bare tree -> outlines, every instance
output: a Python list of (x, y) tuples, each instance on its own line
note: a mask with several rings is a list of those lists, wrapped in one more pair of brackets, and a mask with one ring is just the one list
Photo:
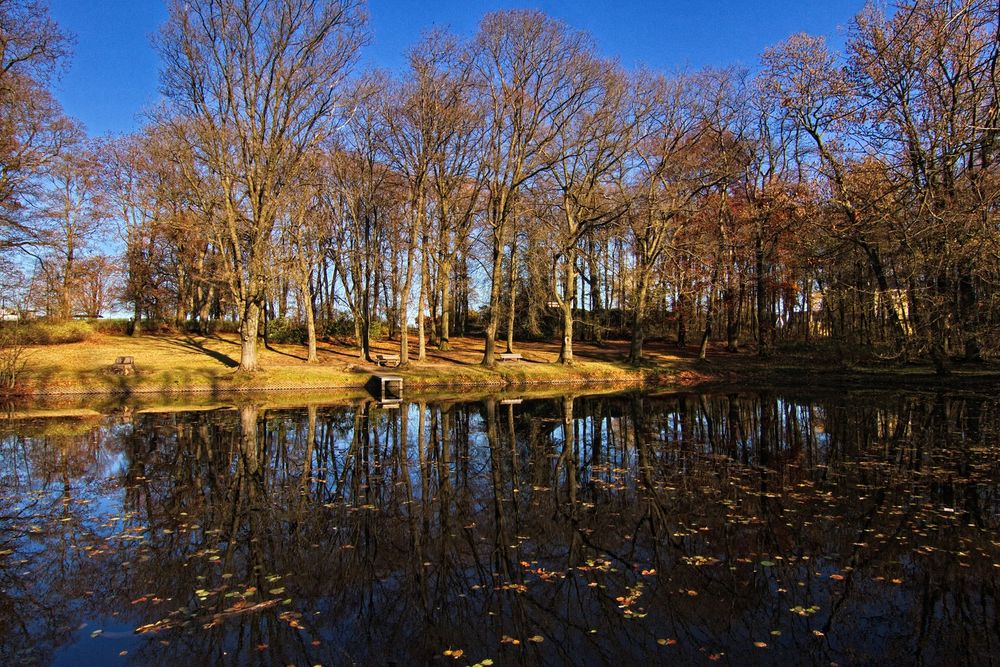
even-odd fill
[(519, 10), (488, 14), (482, 21), (473, 45), (480, 87), (479, 100), (486, 116), (487, 133), (483, 158), (487, 196), (486, 220), (489, 249), (490, 285), (489, 308), (483, 364), (489, 366), (495, 364), (495, 339), (500, 318), (503, 254), (516, 201), (526, 183), (552, 165), (554, 158), (547, 150), (559, 135), (561, 128), (589, 101), (594, 89), (595, 72), (589, 66), (594, 46), (588, 35), (572, 30), (562, 23), (536, 11)]
[(700, 84), (696, 77), (688, 75), (673, 78), (655, 77), (651, 85), (650, 97), (654, 100), (652, 112), (647, 116), (641, 129), (641, 137), (635, 150), (634, 205), (626, 220), (628, 232), (632, 241), (634, 261), (632, 295), (632, 333), (628, 360), (633, 364), (641, 363), (654, 270), (671, 246), (680, 224), (700, 194), (719, 183), (720, 176), (708, 152), (698, 149), (711, 128), (704, 120), (699, 92)]
[(251, 3), (234, 0), (173, 1), (159, 44), (164, 63), (162, 88), (188, 126), (182, 134), (189, 142), (197, 165), (210, 174), (220, 202), (217, 237), (230, 268), (229, 288), (239, 311), (241, 348), (240, 371), (251, 372), (258, 369), (257, 336), (269, 270), (268, 262), (282, 195), (306, 163), (305, 155), (333, 131), (345, 106), (345, 81), (363, 38), (364, 15), (356, 0), (290, 0), (278, 3)]
[(562, 314), (562, 332), (559, 362), (570, 365), (573, 361), (573, 323), (578, 277), (577, 266), (579, 241), (585, 236), (616, 221), (626, 213), (629, 200), (617, 186), (622, 182), (620, 175), (626, 168), (625, 160), (634, 145), (638, 130), (649, 110), (648, 90), (643, 90), (642, 77), (630, 82), (623, 73), (610, 64), (595, 59), (588, 63), (579, 63), (585, 70), (580, 76), (591, 76), (593, 87), (586, 102), (568, 122), (563, 123), (547, 152), (551, 154), (552, 168), (538, 179), (554, 210), (552, 232), (556, 247), (553, 267), (561, 276), (562, 290), (554, 289), (554, 295)]
[(70, 42), (50, 17), (45, 4), (32, 0), (0, 0), (0, 251), (33, 242), (31, 224), (24, 219), (26, 200), (36, 193), (37, 180), (75, 131), (73, 124), (63, 116), (61, 108), (45, 88), (68, 58)]
[(80, 145), (63, 151), (51, 167), (47, 185), (38, 202), (38, 224), (35, 231), (35, 245), (49, 252), (40, 256), (48, 273), (59, 277), (56, 318), (66, 320), (72, 317), (78, 279), (78, 265), (88, 244), (102, 231), (102, 225), (109, 215), (107, 200), (100, 184), (101, 171), (93, 146)]

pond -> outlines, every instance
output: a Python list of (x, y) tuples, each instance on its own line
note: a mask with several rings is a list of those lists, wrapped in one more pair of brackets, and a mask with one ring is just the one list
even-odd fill
[(197, 411), (118, 409), (95, 420), (8, 420), (0, 426), (0, 663), (7, 664), (459, 665), (720, 663), (725, 664), (991, 664), (1000, 654), (997, 604), (1000, 582), (1000, 401), (993, 395), (924, 393), (802, 394), (802, 390), (636, 393), (514, 400), (407, 402), (391, 410), (371, 401), (270, 409), (250, 403)]

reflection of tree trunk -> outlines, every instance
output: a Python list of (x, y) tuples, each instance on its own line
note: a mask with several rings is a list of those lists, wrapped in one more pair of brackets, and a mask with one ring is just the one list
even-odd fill
[(257, 405), (244, 405), (239, 408), (240, 430), (239, 442), (241, 458), (245, 472), (251, 475), (257, 475), (260, 470), (261, 456), (258, 445), (258, 421), (259, 411)]
[(512, 582), (519, 570), (513, 567), (510, 553), (511, 537), (509, 533), (504, 496), (505, 492), (502, 473), (503, 459), (498, 432), (496, 409), (497, 404), (494, 399), (488, 399), (485, 403), (487, 440), (490, 448), (490, 467), (495, 529), (494, 540), (494, 572), (496, 577), (495, 586)]
[(306, 438), (306, 446), (303, 464), (303, 486), (311, 485), (312, 466), (316, 433), (317, 408), (315, 404), (311, 404), (307, 406), (307, 418), (308, 422)]
[(556, 481), (555, 490), (557, 507), (560, 503), (559, 492), (560, 485), (559, 481), (560, 471), (564, 470), (566, 477), (567, 500), (568, 507), (566, 513), (570, 516), (576, 516), (577, 500), (576, 450), (574, 410), (574, 399), (571, 395), (562, 398), (563, 428), (563, 450), (557, 462), (556, 469)]

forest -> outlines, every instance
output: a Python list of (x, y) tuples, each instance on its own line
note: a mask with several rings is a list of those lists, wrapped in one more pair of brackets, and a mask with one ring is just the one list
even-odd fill
[(560, 363), (573, 363), (574, 340), (629, 340), (628, 361), (639, 366), (647, 339), (665, 339), (705, 356), (710, 343), (732, 352), (747, 349), (766, 359), (791, 344), (894, 363), (921, 362), (944, 374), (953, 366), (997, 357), (1000, 316), (1000, 172), (998, 168), (1000, 7), (995, 0), (916, 0), (867, 6), (851, 21), (842, 50), (800, 33), (763, 51), (754, 67), (667, 72), (627, 68), (600, 53), (593, 37), (537, 10), (508, 10), (486, 14), (471, 37), (435, 28), (410, 48), (405, 72), (364, 70), (359, 57), (371, 37), (361, 0), (169, 0), (169, 17), (154, 41), (161, 60), (159, 104), (147, 110), (142, 128), (130, 135), (93, 137), (62, 111), (51, 90), (71, 57), (71, 42), (39, 0), (0, 0), (0, 282), (4, 311), (54, 320), (127, 311), (133, 335), (172, 329), (239, 334), (241, 371), (256, 371), (263, 334), (296, 338), (315, 362), (317, 339), (338, 335), (356, 342), (359, 357), (370, 359), (372, 339), (397, 340), (402, 364), (425, 358), (429, 346), (447, 349), (452, 336), (483, 337), (483, 365), (493, 365), (505, 341), (558, 338)]

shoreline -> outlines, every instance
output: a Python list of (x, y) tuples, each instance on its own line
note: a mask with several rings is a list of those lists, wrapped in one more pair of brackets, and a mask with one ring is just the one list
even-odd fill
[[(662, 344), (649, 346), (649, 354), (643, 366), (633, 367), (624, 361), (621, 342), (581, 344), (573, 365), (557, 364), (558, 348), (546, 342), (524, 343), (518, 348), (524, 356), (522, 361), (501, 363), (489, 368), (478, 365), (482, 340), (462, 339), (451, 352), (429, 352), (427, 360), (402, 368), (377, 366), (357, 359), (355, 351), (344, 345), (327, 344), (321, 351), (320, 363), (306, 364), (299, 346), (275, 346), (264, 351), (261, 372), (249, 375), (235, 371), (234, 342), (225, 338), (195, 338), (188, 336), (151, 336), (139, 338), (101, 337), (78, 343), (34, 347), (29, 354), (29, 364), (20, 378), (22, 391), (0, 396), (0, 400), (18, 403), (92, 400), (97, 402), (197, 397), (365, 393), (376, 375), (387, 373), (403, 377), (405, 394), (491, 393), (560, 388), (594, 388), (693, 390), (706, 391), (720, 388), (807, 387), (819, 389), (892, 389), (921, 390), (970, 388), (995, 390), (1000, 384), (1000, 362), (992, 361), (974, 365), (956, 364), (951, 375), (939, 376), (928, 366), (899, 366), (849, 365), (813, 355), (779, 354), (763, 360), (748, 352), (732, 353), (712, 349), (707, 360), (699, 360), (691, 350), (681, 350)], [(118, 356), (135, 357), (135, 375), (112, 374), (109, 361)], [(383, 342), (378, 348), (392, 349)]]

